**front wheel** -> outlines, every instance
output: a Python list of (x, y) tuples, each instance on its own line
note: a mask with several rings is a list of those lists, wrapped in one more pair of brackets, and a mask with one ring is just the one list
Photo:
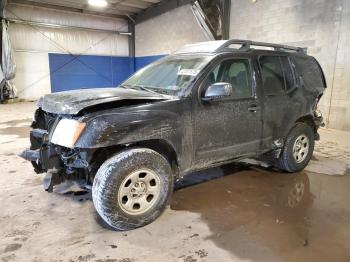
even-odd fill
[(105, 222), (112, 227), (118, 230), (128, 230), (143, 226), (152, 222), (163, 212), (168, 202), (173, 189), (173, 175), (168, 161), (160, 154), (150, 149), (142, 148), (135, 148), (121, 152), (107, 160), (99, 169), (95, 177), (92, 190), (92, 196), (94, 205), (98, 213)]
[(311, 127), (304, 123), (297, 123), (292, 129), (286, 139), (284, 147), (280, 156), (277, 162), (277, 167), (288, 172), (297, 172), (302, 170), (306, 167), (310, 160), (312, 156), (314, 148), (314, 133)]

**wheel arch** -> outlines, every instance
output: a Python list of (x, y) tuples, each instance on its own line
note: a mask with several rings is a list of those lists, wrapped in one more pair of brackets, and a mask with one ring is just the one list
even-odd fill
[(151, 140), (143, 140), (127, 144), (116, 145), (104, 148), (101, 148), (94, 152), (93, 159), (98, 159), (97, 164), (99, 166), (111, 156), (120, 152), (126, 149), (131, 149), (136, 147), (141, 148), (139, 147), (151, 149), (155, 151), (165, 157), (169, 163), (175, 176), (179, 176), (179, 166), (178, 155), (173, 146), (167, 141), (163, 139), (153, 139)]
[[(299, 118), (295, 121), (295, 124), (300, 123), (304, 123), (308, 125), (313, 129), (314, 133), (317, 133), (317, 129), (316, 125), (314, 121), (314, 117), (311, 115), (307, 115), (303, 116)], [(293, 125), (292, 129), (294, 127)]]
[(136, 147), (142, 147), (151, 149), (157, 152), (166, 158), (171, 166), (171, 167), (173, 171), (174, 175), (178, 176), (179, 172), (179, 165), (178, 156), (176, 151), (172, 145), (167, 141), (162, 139), (154, 139), (150, 140), (146, 140), (137, 142), (131, 146)]

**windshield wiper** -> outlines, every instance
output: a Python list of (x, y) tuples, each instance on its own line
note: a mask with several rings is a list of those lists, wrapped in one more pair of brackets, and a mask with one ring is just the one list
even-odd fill
[(139, 85), (131, 85), (133, 86), (129, 85), (127, 86), (125, 85), (120, 85), (118, 86), (126, 89), (141, 89), (141, 90), (155, 93), (159, 94), (158, 93), (143, 86)]
[[(141, 90), (152, 93), (163, 96), (167, 96), (170, 94), (165, 94), (161, 92), (156, 92), (158, 91), (152, 90), (155, 88), (148, 88), (143, 85), (120, 85), (118, 86), (126, 89), (128, 89)], [(160, 88), (157, 88), (157, 90), (166, 92), (167, 91)]]
[(153, 93), (160, 95), (162, 95), (162, 94), (155, 91), (142, 85), (135, 85), (131, 86), (131, 88), (135, 87), (141, 89), (141, 90)]

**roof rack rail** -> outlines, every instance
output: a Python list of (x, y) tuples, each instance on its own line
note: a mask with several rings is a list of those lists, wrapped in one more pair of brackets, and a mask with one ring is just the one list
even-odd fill
[(240, 44), (241, 46), (238, 50), (245, 51), (250, 50), (252, 45), (253, 46), (270, 47), (277, 51), (285, 50), (298, 52), (301, 53), (307, 54), (307, 48), (289, 46), (287, 45), (276, 44), (263, 42), (258, 42), (247, 40), (231, 39), (233, 40), (228, 40), (216, 50), (219, 51), (223, 51), (231, 45), (234, 44)]

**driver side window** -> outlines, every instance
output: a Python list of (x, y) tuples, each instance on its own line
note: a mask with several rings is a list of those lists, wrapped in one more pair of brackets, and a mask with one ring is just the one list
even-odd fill
[(248, 98), (252, 96), (252, 88), (250, 68), (249, 61), (246, 59), (232, 59), (230, 60), (226, 60), (222, 62), (218, 65), (208, 74), (206, 82), (206, 88), (215, 83), (223, 82), (232, 84), (232, 91), (231, 98)]

